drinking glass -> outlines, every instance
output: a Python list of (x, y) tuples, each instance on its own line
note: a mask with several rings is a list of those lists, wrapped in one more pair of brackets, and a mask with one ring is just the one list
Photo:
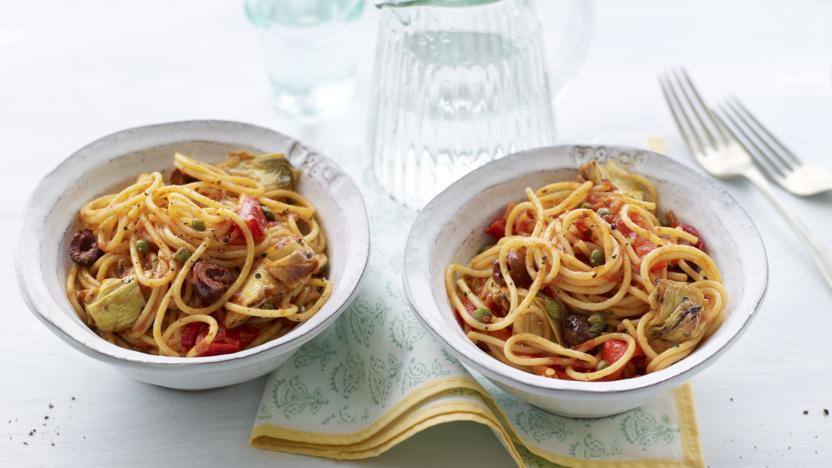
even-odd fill
[(356, 52), (360, 46), (359, 27), (358, 23), (364, 8), (364, 0), (245, 0), (245, 11), (251, 23), (257, 27), (270, 83), (273, 103), (276, 109), (293, 117), (314, 117), (340, 106), (351, 99), (355, 91)]

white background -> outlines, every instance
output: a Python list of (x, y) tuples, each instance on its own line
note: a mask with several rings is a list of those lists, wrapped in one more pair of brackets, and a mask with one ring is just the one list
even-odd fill
[[(250, 449), (246, 442), (263, 385), (262, 379), (218, 391), (183, 393), (140, 384), (70, 349), (30, 315), (18, 293), (11, 260), (24, 201), (40, 177), (77, 148), (112, 131), (155, 122), (197, 118), (235, 119), (270, 126), (320, 146), (360, 148), (363, 141), (367, 79), (372, 62), (375, 11), (365, 17), (366, 47), (361, 49), (363, 86), (359, 100), (340, 115), (318, 125), (298, 125), (272, 112), (258, 44), (238, 1), (41, 2), (5, 2), (0, 10), (0, 218), (0, 282), (5, 300), (0, 317), (0, 464), (11, 466), (326, 466), (333, 462)], [(595, 34), (584, 66), (556, 107), (561, 142), (596, 141), (604, 135), (665, 136), (674, 157), (690, 164), (659, 92), (655, 75), (670, 66), (685, 65), (712, 102), (734, 92), (804, 158), (832, 168), (830, 129), (832, 118), (832, 4), (826, 2), (688, 1), (598, 1)], [(769, 296), (747, 335), (723, 358), (692, 381), (706, 462), (714, 466), (832, 466), (832, 416), (823, 417), (822, 408), (832, 408), (832, 345), (828, 341), (832, 327), (832, 290), (825, 286), (793, 236), (753, 187), (741, 181), (725, 184), (751, 213), (766, 240), (771, 268)], [(354, 464), (371, 466), (507, 466), (512, 462), (489, 431), (471, 423), (454, 423), (422, 433), (380, 457)], [(832, 194), (802, 200), (783, 193), (783, 198), (827, 246), (832, 247)]]

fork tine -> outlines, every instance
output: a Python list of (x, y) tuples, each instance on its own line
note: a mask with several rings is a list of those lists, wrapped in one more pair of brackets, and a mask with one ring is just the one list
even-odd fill
[[(771, 151), (779, 158), (786, 168), (793, 170), (794, 165), (802, 165), (800, 159), (766, 128), (736, 97), (732, 96), (729, 100), (741, 116), (743, 116), (749, 128), (753, 130), (764, 140)], [(769, 143), (773, 143), (778, 149), (773, 148)]]
[(731, 113), (731, 109), (723, 103), (719, 108), (720, 113), (715, 114), (726, 130), (732, 135), (734, 140), (741, 145), (752, 158), (757, 162), (759, 167), (770, 177), (776, 180), (782, 180), (785, 176), (783, 171), (764, 156), (755, 142), (749, 136)]
[(731, 120), (734, 125), (738, 128), (749, 143), (756, 150), (752, 155), (758, 162), (763, 161), (770, 167), (775, 169), (777, 173), (784, 177), (789, 174), (792, 170), (789, 165), (784, 164), (779, 158), (773, 155), (774, 151), (746, 120), (737, 108), (733, 106), (731, 102), (727, 101), (721, 104), (721, 109)]
[(673, 118), (682, 137), (691, 154), (695, 156), (698, 153), (704, 153), (704, 146), (688, 117), (677, 95), (670, 82), (667, 74), (660, 74), (658, 80), (664, 96)]
[(787, 174), (793, 170), (790, 163), (785, 162), (768, 143), (753, 126), (753, 124), (746, 119), (741, 110), (736, 107), (733, 102), (729, 99), (722, 104), (726, 112), (733, 114), (733, 118), (738, 126), (741, 124), (745, 130), (744, 133), (754, 142), (754, 146), (758, 149), (760, 158), (765, 158), (770, 165), (775, 167), (784, 174)]
[[(698, 137), (704, 147), (716, 148), (716, 141), (711, 133), (708, 129), (706, 124), (690, 95), (683, 82), (683, 78), (680, 76), (678, 71), (671, 71), (669, 74), (671, 78), (671, 83), (675, 83), (675, 88), (677, 91), (677, 97), (682, 108), (688, 110), (685, 114), (691, 128)], [(680, 102), (684, 101), (684, 105)]]
[[(715, 117), (704, 101), (685, 68), (681, 68), (677, 70), (677, 78), (682, 88), (682, 80), (690, 91), (691, 96), (686, 96), (690, 104), (694, 109), (698, 107), (699, 111), (696, 116), (712, 143), (716, 148), (717, 142), (701, 115), (704, 114), (711, 126), (721, 138), (721, 143), (728, 143), (728, 138), (723, 129), (719, 126)], [(692, 103), (695, 102), (696, 106)]]

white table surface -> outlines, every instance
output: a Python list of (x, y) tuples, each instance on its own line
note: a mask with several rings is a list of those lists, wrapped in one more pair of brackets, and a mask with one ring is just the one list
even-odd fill
[[(375, 12), (366, 15), (367, 48), (361, 52), (363, 87), (358, 101), (340, 115), (316, 125), (299, 125), (276, 114), (270, 109), (258, 45), (237, 1), (41, 2), (6, 2), (0, 10), (0, 228), (0, 277), (5, 301), (0, 337), (0, 464), (7, 466), (331, 466), (331, 461), (252, 449), (246, 443), (264, 380), (199, 394), (170, 391), (138, 383), (70, 349), (30, 315), (18, 293), (12, 262), (23, 202), (40, 177), (78, 147), (111, 132), (136, 125), (192, 118), (238, 119), (277, 128), (321, 146), (343, 145), (360, 150), (363, 141), (367, 78), (372, 62)], [(832, 4), (820, 1), (776, 2), (677, 1), (598, 2), (595, 34), (585, 65), (556, 107), (561, 141), (597, 140), (599, 135), (665, 135), (673, 156), (691, 165), (660, 95), (655, 75), (670, 66), (685, 64), (712, 101), (735, 92), (806, 159), (832, 167), (832, 140), (828, 139), (832, 107)], [(743, 181), (724, 184), (753, 215), (765, 239), (772, 267), (768, 298), (748, 333), (724, 358), (692, 380), (705, 459), (711, 466), (832, 466), (832, 416), (822, 416), (823, 407), (832, 409), (832, 365), (828, 330), (832, 329), (832, 295), (793, 236), (756, 191)], [(340, 464), (344, 466), (509, 466), (511, 461), (489, 431), (475, 424), (455, 423), (426, 431), (376, 459)], [(832, 194), (802, 200), (783, 194), (784, 199), (826, 245), (832, 248)]]

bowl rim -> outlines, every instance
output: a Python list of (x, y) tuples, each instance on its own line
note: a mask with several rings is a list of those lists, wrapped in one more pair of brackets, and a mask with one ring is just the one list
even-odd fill
[[(368, 216), (363, 195), (350, 175), (331, 159), (319, 151), (284, 133), (263, 126), (237, 121), (214, 119), (194, 119), (158, 123), (133, 127), (113, 132), (96, 139), (73, 152), (43, 176), (31, 192), (25, 204), (14, 254), (15, 272), (20, 292), (31, 313), (62, 339), (84, 353), (105, 361), (124, 364), (161, 368), (203, 366), (217, 367), (221, 364), (267, 354), (273, 354), (279, 350), (286, 352), (293, 350), (310, 340), (325, 329), (343, 312), (358, 293), (358, 287), (367, 269), (371, 245)], [(347, 292), (339, 303), (332, 307), (316, 326), (298, 334), (295, 329), (284, 335), (287, 340), (274, 339), (252, 348), (229, 354), (200, 357), (175, 357), (154, 355), (116, 346), (108, 342), (96, 334), (92, 342), (105, 345), (97, 346), (82, 339), (72, 330), (68, 330), (41, 309), (61, 306), (49, 296), (35, 296), (35, 292), (47, 292), (51, 290), (39, 279), (43, 274), (38, 255), (25, 258), (22, 252), (32, 242), (40, 242), (26, 238), (38, 225), (38, 218), (31, 214), (30, 208), (40, 203), (38, 193), (44, 185), (55, 180), (59, 173), (96, 151), (103, 151), (126, 138), (140, 137), (152, 132), (179, 132), (175, 141), (155, 143), (136, 149), (90, 159), (101, 164), (110, 162), (142, 150), (176, 143), (199, 142), (235, 144), (228, 139), (191, 135), (195, 133), (224, 133), (241, 136), (245, 134), (282, 139), (290, 142), (291, 147), (300, 146), (316, 157), (313, 163), (323, 165), (330, 175), (342, 178), (348, 191), (354, 193), (355, 207), (359, 210), (354, 213), (348, 228), (356, 237), (358, 263), (346, 264), (343, 276), (350, 281), (343, 286)], [(73, 181), (65, 178), (59, 190), (63, 194)], [(43, 214), (48, 214), (52, 207), (64, 195), (58, 195)], [(26, 267), (32, 263), (37, 263), (36, 267)], [(114, 354), (116, 350), (123, 355)]]
[[(475, 169), (453, 183), (434, 197), (421, 211), (412, 223), (405, 247), (402, 274), (403, 286), (408, 302), (424, 326), (467, 367), (510, 387), (519, 388), (532, 393), (551, 392), (571, 398), (596, 398), (602, 396), (619, 396), (660, 388), (693, 375), (712, 362), (738, 340), (756, 315), (768, 291), (769, 273), (767, 252), (758, 228), (748, 213), (727, 190), (717, 184), (716, 180), (698, 172), (672, 158), (649, 150), (622, 145), (576, 144), (539, 147), (513, 153)], [(465, 186), (481, 191), (490, 187), (479, 183), (490, 172), (499, 173), (499, 177), (486, 177), (498, 185), (520, 177), (528, 177), (529, 173), (506, 176), (506, 168), (516, 160), (535, 157), (540, 152), (572, 154), (571, 161), (575, 161), (579, 154), (642, 154), (648, 158), (661, 158), (716, 193), (715, 197), (724, 199), (740, 213), (751, 229), (751, 235), (744, 242), (753, 242), (759, 250), (764, 270), (757, 288), (759, 294), (748, 301), (754, 304), (741, 318), (741, 322), (732, 333), (720, 336), (721, 340), (711, 353), (692, 360), (687, 357), (662, 370), (635, 378), (604, 382), (570, 381), (543, 377), (513, 368), (485, 353), (468, 353), (459, 346), (463, 340), (450, 331), (437, 328), (430, 317), (441, 317), (442, 313), (430, 294), (430, 300), (417, 300), (414, 290), (418, 289), (420, 293), (432, 292), (432, 278), (413, 278), (423, 273), (422, 265), (430, 266), (420, 259), (425, 251), (415, 252), (414, 244), (435, 244), (434, 239), (425, 239), (416, 228), (426, 221), (425, 217), (432, 213), (431, 207), (448, 204), (457, 208), (471, 200), (451, 201), (459, 199), (458, 187)], [(567, 158), (548, 158), (553, 162), (549, 170), (578, 169), (574, 166), (557, 164)]]

